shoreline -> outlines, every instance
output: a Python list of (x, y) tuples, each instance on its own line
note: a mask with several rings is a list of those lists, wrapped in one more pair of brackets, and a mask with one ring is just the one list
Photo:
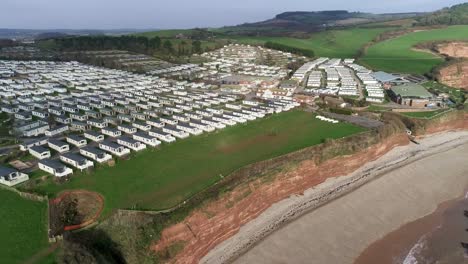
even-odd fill
[[(430, 214), (405, 224), (393, 231), (389, 233), (382, 238), (374, 242), (364, 250), (354, 262), (354, 264), (368, 264), (379, 263), (383, 264), (404, 263), (419, 263), (416, 258), (421, 256), (417, 256), (424, 251), (428, 254), (427, 241), (436, 233), (442, 233), (446, 235), (445, 239), (437, 238), (434, 242), (444, 243), (444, 245), (450, 244), (450, 247), (444, 248), (444, 252), (449, 249), (453, 251), (464, 252), (459, 242), (466, 241), (462, 237), (467, 235), (453, 235), (454, 230), (448, 230), (449, 225), (452, 229), (456, 222), (462, 222), (465, 218), (462, 213), (467, 197), (468, 192), (465, 190), (465, 194), (457, 198), (440, 203), (435, 211)], [(464, 225), (454, 231), (456, 233), (463, 233)], [(456, 219), (452, 219), (453, 215), (450, 213), (454, 211), (457, 211)], [(460, 258), (456, 262), (452, 261), (454, 264), (460, 262)], [(447, 242), (446, 237), (451, 237)], [(443, 257), (443, 253), (437, 257)], [(424, 259), (420, 260), (424, 263)]]
[(451, 150), (457, 145), (468, 144), (468, 131), (458, 131), (432, 135), (421, 139), (421, 145), (409, 145), (395, 148), (376, 160), (363, 165), (353, 173), (343, 176), (332, 178), (321, 184), (305, 191), (303, 195), (294, 195), (275, 204), (269, 208), (258, 217), (241, 227), (240, 231), (232, 237), (222, 242), (201, 259), (201, 263), (229, 263), (240, 257), (255, 245), (257, 245), (266, 239), (276, 231), (283, 229), (296, 219), (303, 215), (313, 212), (340, 198), (352, 193), (369, 183), (392, 171), (433, 155)]

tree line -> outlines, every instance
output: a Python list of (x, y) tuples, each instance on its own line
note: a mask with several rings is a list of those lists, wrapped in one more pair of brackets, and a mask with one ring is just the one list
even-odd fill
[(295, 54), (304, 56), (313, 57), (314, 57), (314, 52), (311, 50), (293, 47), (275, 42), (267, 41), (264, 45), (266, 48), (278, 50)]
[(72, 37), (56, 38), (52, 39), (55, 49), (62, 51), (80, 51), (103, 50), (124, 50), (138, 53), (151, 55), (158, 54), (164, 54), (178, 56), (190, 55), (196, 53), (202, 53), (203, 50), (201, 41), (195, 40), (188, 42), (184, 40), (174, 42), (168, 39), (162, 39), (158, 36), (150, 38), (142, 36), (135, 36), (125, 35), (116, 37), (112, 36), (86, 36)]

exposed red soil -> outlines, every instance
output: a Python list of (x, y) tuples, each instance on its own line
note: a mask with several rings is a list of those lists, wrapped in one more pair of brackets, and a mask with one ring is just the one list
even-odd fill
[(465, 113), (463, 119), (459, 119), (454, 121), (446, 122), (440, 124), (434, 125), (429, 126), (426, 130), (426, 135), (428, 134), (432, 134), (439, 133), (445, 131), (461, 129), (468, 129), (468, 113)]
[(453, 42), (451, 43), (447, 43), (439, 44), (437, 47), (438, 52), (444, 55), (456, 58), (468, 58), (468, 42)]
[[(445, 67), (440, 69), (438, 78), (440, 82), (446, 85), (457, 88), (466, 89), (468, 90), (468, 60), (461, 60), (463, 61), (456, 62)], [(439, 53), (450, 57), (462, 59), (468, 59), (468, 42), (452, 42), (450, 43), (445, 43), (437, 45), (437, 49)]]
[(443, 68), (439, 71), (439, 75), (438, 80), (442, 83), (451, 87), (459, 88), (463, 89), (468, 90), (468, 61), (465, 60), (451, 64)]
[[(277, 174), (272, 177), (261, 177), (247, 184), (238, 186), (232, 191), (192, 212), (183, 222), (174, 225), (163, 230), (160, 240), (151, 246), (152, 251), (161, 252), (177, 242), (183, 242), (186, 246), (169, 262), (174, 263), (196, 263), (217, 245), (236, 234), (241, 226), (254, 219), (272, 205), (292, 195), (302, 194), (306, 190), (323, 182), (327, 179), (351, 173), (366, 163), (377, 159), (395, 147), (408, 144), (409, 140), (405, 134), (398, 134), (355, 154), (330, 159), (318, 165), (312, 160), (301, 161), (293, 170)], [(464, 114), (464, 120), (449, 121), (426, 127), (426, 134), (430, 134), (459, 129), (468, 129), (468, 114)]]

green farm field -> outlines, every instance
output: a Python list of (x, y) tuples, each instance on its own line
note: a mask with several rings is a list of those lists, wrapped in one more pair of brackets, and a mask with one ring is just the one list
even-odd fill
[(297, 48), (313, 50), (316, 56), (343, 58), (354, 57), (358, 55), (360, 49), (362, 48), (380, 34), (394, 28), (374, 28), (370, 29), (360, 28), (356, 28), (345, 30), (331, 30), (313, 34), (310, 38), (304, 39), (285, 37), (238, 37), (232, 38), (238, 42), (246, 44), (262, 44), (268, 41), (270, 41)]
[(132, 156), (130, 160), (120, 161), (113, 167), (98, 167), (92, 173), (76, 174), (67, 183), (59, 185), (51, 181), (35, 187), (34, 191), (54, 195), (65, 189), (85, 189), (101, 193), (105, 198), (105, 215), (118, 208), (155, 209), (163, 209), (173, 207), (194, 194), (213, 184), (223, 177), (243, 166), (256, 162), (278, 156), (320, 143), (327, 138), (339, 138), (363, 131), (365, 129), (346, 123), (332, 124), (315, 119), (313, 114), (298, 110), (278, 114), (243, 125), (239, 125), (216, 132), (186, 139), (164, 146), (160, 149), (148, 149)]
[(468, 26), (463, 25), (461, 26), (452, 26), (444, 28), (411, 33), (392, 39), (377, 43), (368, 48), (366, 54), (359, 62), (374, 69), (392, 72), (418, 74), (423, 74), (431, 71), (431, 69), (443, 62), (443, 58), (429, 52), (417, 51), (412, 48), (419, 43), (434, 41), (457, 40), (468, 40)]
[(45, 202), (37, 202), (24, 199), (14, 192), (0, 188), (0, 216), (1, 220), (0, 231), (0, 249), (1, 263), (22, 263), (40, 251), (45, 249), (49, 246), (47, 238), (47, 206)]

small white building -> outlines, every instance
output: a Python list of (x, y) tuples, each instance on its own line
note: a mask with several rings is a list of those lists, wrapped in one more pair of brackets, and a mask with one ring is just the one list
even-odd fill
[(101, 129), (102, 134), (112, 137), (120, 137), (122, 135), (122, 131), (120, 131), (120, 130), (108, 127)]
[(94, 163), (93, 162), (88, 160), (82, 156), (74, 153), (65, 153), (61, 155), (60, 156), (60, 160), (64, 162), (65, 163), (69, 164), (78, 169), (82, 171), (83, 170), (88, 168), (93, 167)]
[(66, 143), (62, 141), (53, 139), (50, 139), (48, 142), (48, 146), (52, 149), (60, 153), (64, 153), (69, 151), (70, 149), (69, 145)]
[(121, 157), (130, 154), (130, 149), (126, 148), (125, 147), (114, 142), (108, 141), (104, 141), (99, 143), (99, 148), (110, 153), (119, 157)]
[(129, 134), (133, 134), (137, 132), (137, 128), (133, 127), (134, 126), (124, 125), (123, 124), (118, 126), (117, 125), (117, 129), (125, 133)]
[(80, 149), (80, 154), (84, 156), (92, 159), (100, 163), (106, 162), (112, 159), (112, 156), (104, 151), (95, 147), (87, 146)]
[(148, 132), (149, 135), (155, 137), (160, 140), (167, 143), (175, 142), (176, 140), (177, 139), (170, 134), (162, 131), (162, 130), (158, 128), (154, 128)]
[(73, 173), (73, 170), (67, 167), (61, 163), (55, 160), (47, 159), (45, 159), (38, 162), (38, 168), (49, 173), (57, 177), (63, 177), (69, 175)]
[(51, 157), (51, 155), (50, 150), (41, 146), (34, 146), (29, 148), (29, 153), (35, 157), (42, 160), (42, 159), (46, 159)]
[(18, 171), (11, 168), (0, 166), (0, 184), (3, 184), (10, 187), (26, 181), (29, 179), (29, 175), (19, 172)]
[(133, 139), (141, 142), (150, 146), (155, 147), (161, 144), (161, 142), (155, 137), (153, 137), (145, 133), (141, 132), (136, 132), (138, 133), (133, 134)]
[(66, 141), (71, 144), (74, 145), (79, 148), (87, 145), (87, 140), (84, 138), (80, 136), (74, 135), (69, 135), (68, 137), (67, 135)]
[(84, 132), (84, 134), (83, 134), (85, 138), (95, 142), (100, 142), (104, 140), (105, 139), (104, 135), (98, 132), (92, 130), (90, 131)]
[(68, 125), (61, 125), (53, 128), (49, 128), (49, 129), (45, 131), (45, 135), (49, 137), (52, 137), (66, 132), (70, 130), (69, 129)]
[(129, 148), (135, 151), (140, 151), (145, 149), (146, 147), (146, 145), (134, 139), (125, 136), (117, 139), (117, 143), (121, 145)]

